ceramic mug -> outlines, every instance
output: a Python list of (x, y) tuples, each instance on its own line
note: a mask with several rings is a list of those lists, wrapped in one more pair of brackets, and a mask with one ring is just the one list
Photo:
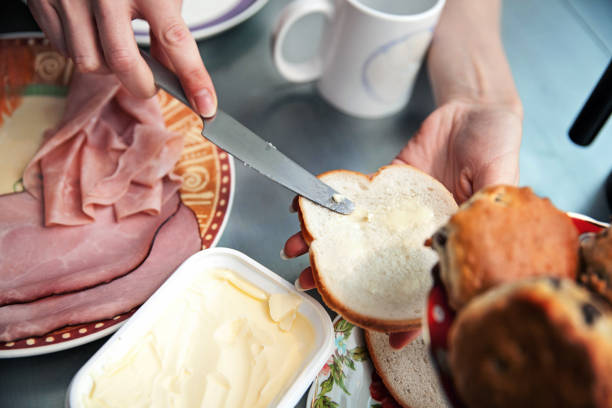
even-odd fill
[[(272, 49), (274, 63), (281, 74), (289, 81), (302, 82), (317, 80), (317, 87), (321, 95), (329, 102), (343, 112), (360, 117), (374, 118), (389, 115), (398, 111), (406, 104), (412, 91), (416, 76), (432, 37), (434, 29), (446, 0), (296, 0), (285, 7), (280, 16), (273, 36)], [(319, 53), (307, 61), (297, 63), (288, 61), (283, 55), (283, 43), (292, 25), (302, 18), (312, 13), (321, 13), (327, 18)]]

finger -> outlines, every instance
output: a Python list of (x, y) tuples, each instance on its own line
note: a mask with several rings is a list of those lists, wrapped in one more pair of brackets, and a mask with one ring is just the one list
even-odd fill
[(411, 138), (392, 162), (394, 164), (407, 164), (417, 168), (429, 174), (432, 174), (432, 167), (430, 161), (432, 157), (432, 152), (428, 151), (423, 145), (418, 142), (424, 138), (418, 134)]
[(66, 43), (69, 54), (78, 70), (85, 73), (100, 72), (105, 72), (106, 68), (101, 50), (98, 42), (94, 19), (90, 7), (89, 1), (78, 0), (74, 1), (66, 0), (60, 1), (59, 14), (62, 21), (66, 36)]
[(152, 73), (140, 54), (135, 40), (131, 25), (131, 16), (128, 10), (113, 0), (94, 1), (94, 14), (96, 19), (97, 27), (106, 63), (110, 69), (133, 95), (143, 98), (151, 97), (155, 94), (156, 90)]
[(175, 69), (171, 61), (161, 46), (160, 42), (150, 29), (150, 50), (151, 54), (156, 60), (160, 62), (172, 71), (175, 72)]
[(45, 34), (52, 46), (63, 55), (67, 57), (67, 49), (64, 36), (64, 31), (62, 27), (60, 16), (54, 7), (45, 1), (29, 1), (28, 5), (33, 16), (39, 26)]
[(300, 256), (308, 252), (308, 245), (304, 240), (300, 232), (298, 232), (289, 238), (286, 242), (284, 246), (283, 251), (284, 255), (288, 258), (292, 258)]
[(142, 9), (143, 14), (149, 23), (152, 31), (159, 41), (161, 47), (172, 63), (189, 100), (203, 117), (212, 117), (216, 113), (217, 105), (217, 99), (211, 78), (205, 68), (196, 43), (183, 20), (178, 7), (169, 10), (166, 1), (157, 0), (146, 3), (146, 9)]
[(304, 269), (298, 278), (295, 283), (295, 287), (300, 291), (304, 291), (309, 290), (316, 288), (316, 284), (314, 278), (311, 267), (307, 267), (309, 268)]
[(292, 200), (291, 204), (290, 205), (290, 212), (293, 213), (297, 212), (299, 208), (299, 196), (295, 196)]
[(421, 332), (421, 329), (412, 330), (412, 331), (393, 333), (389, 334), (389, 343), (392, 348), (397, 349), (401, 349), (408, 344), (413, 340), (418, 337)]
[(481, 189), (488, 186), (502, 184), (517, 185), (519, 181), (519, 172), (518, 155), (508, 154), (497, 158), (487, 166), (480, 170), (474, 177), (472, 186), (473, 192), (479, 191)]

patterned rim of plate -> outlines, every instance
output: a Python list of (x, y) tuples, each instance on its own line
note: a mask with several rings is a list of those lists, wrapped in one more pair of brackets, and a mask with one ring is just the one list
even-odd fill
[[(233, 201), (235, 183), (233, 158), (229, 155), (201, 137), (202, 124), (198, 117), (185, 106), (161, 90), (158, 95), (168, 129), (185, 134), (185, 144), (183, 154), (177, 166), (177, 171), (184, 179), (181, 195), (183, 202), (195, 212), (199, 225), (203, 248), (214, 247), (220, 238), (227, 222)], [(34, 94), (50, 94), (60, 95), (64, 93), (72, 72), (72, 63), (50, 48), (47, 40), (39, 35), (20, 37), (14, 34), (0, 38), (0, 57), (4, 61), (22, 61), (23, 64), (11, 80), (15, 82), (12, 86), (28, 88)], [(117, 330), (138, 308), (108, 319), (61, 328), (41, 336), (32, 337), (11, 342), (0, 342), (0, 358), (30, 356), (54, 352), (82, 345), (106, 336)], [(0, 127), (3, 116), (10, 115), (18, 106), (22, 96), (6, 96), (0, 88)], [(0, 78), (7, 73), (0, 71)], [(9, 57), (7, 53), (15, 52)]]
[[(434, 284), (428, 295), (426, 307), (426, 312), (423, 317), (423, 338), (428, 346), (433, 363), (450, 405), (456, 408), (465, 408), (465, 404), (460, 399), (453, 385), (451, 374), (448, 365), (448, 345), (447, 340), (448, 332), (455, 317), (455, 312), (449, 305), (446, 291), (437, 272), (433, 272)], [(572, 219), (576, 227), (581, 234), (586, 233), (597, 232), (610, 225), (596, 220), (584, 215), (575, 213), (567, 213)]]
[[(240, 0), (236, 5), (222, 15), (211, 20), (204, 20), (187, 26), (196, 40), (207, 38), (231, 28), (241, 23), (251, 17), (261, 9), (266, 4), (268, 0)], [(148, 45), (150, 42), (148, 31), (135, 29), (134, 32), (136, 40), (139, 44)]]

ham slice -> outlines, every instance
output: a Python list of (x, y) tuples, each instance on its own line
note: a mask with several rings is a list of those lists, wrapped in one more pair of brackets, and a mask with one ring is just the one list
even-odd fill
[(181, 205), (177, 213), (168, 220), (160, 229), (156, 237), (149, 255), (140, 266), (128, 274), (112, 281), (86, 290), (57, 296), (52, 296), (29, 303), (8, 305), (0, 308), (0, 341), (10, 341), (20, 338), (45, 334), (55, 329), (68, 325), (105, 319), (130, 310), (144, 302), (185, 259), (202, 248), (197, 222), (191, 210)]
[(162, 183), (174, 183), (178, 188), (181, 179), (172, 171), (182, 152), (182, 136), (166, 130), (156, 97), (145, 101), (132, 97), (112, 75), (99, 75), (75, 73), (71, 81), (64, 118), (56, 128), (46, 132), (43, 144), (24, 171), (23, 182), (28, 192), (45, 203), (44, 225), (82, 225), (94, 222), (99, 217), (108, 217), (101, 206), (112, 206), (117, 220), (139, 213), (160, 214), (164, 199)]
[(174, 183), (166, 183), (161, 196), (167, 197), (158, 216), (142, 213), (130, 216), (116, 223), (111, 206), (96, 209), (96, 222), (79, 226), (61, 226), (47, 227), (43, 225), (42, 202), (26, 193), (12, 194), (0, 197), (0, 305), (11, 303), (31, 301), (49, 295), (84, 289), (121, 276), (137, 267), (147, 256), (156, 232), (162, 223), (177, 211), (180, 202)]

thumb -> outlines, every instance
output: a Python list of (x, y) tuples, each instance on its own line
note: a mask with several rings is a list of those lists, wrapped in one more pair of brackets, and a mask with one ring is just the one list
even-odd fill
[(513, 158), (509, 157), (505, 157), (503, 158), (499, 158), (492, 162), (487, 166), (477, 172), (473, 180), (473, 191), (475, 192), (485, 187), (492, 185), (506, 184), (509, 185), (518, 185), (519, 181), (519, 170), (518, 165), (512, 163)]

